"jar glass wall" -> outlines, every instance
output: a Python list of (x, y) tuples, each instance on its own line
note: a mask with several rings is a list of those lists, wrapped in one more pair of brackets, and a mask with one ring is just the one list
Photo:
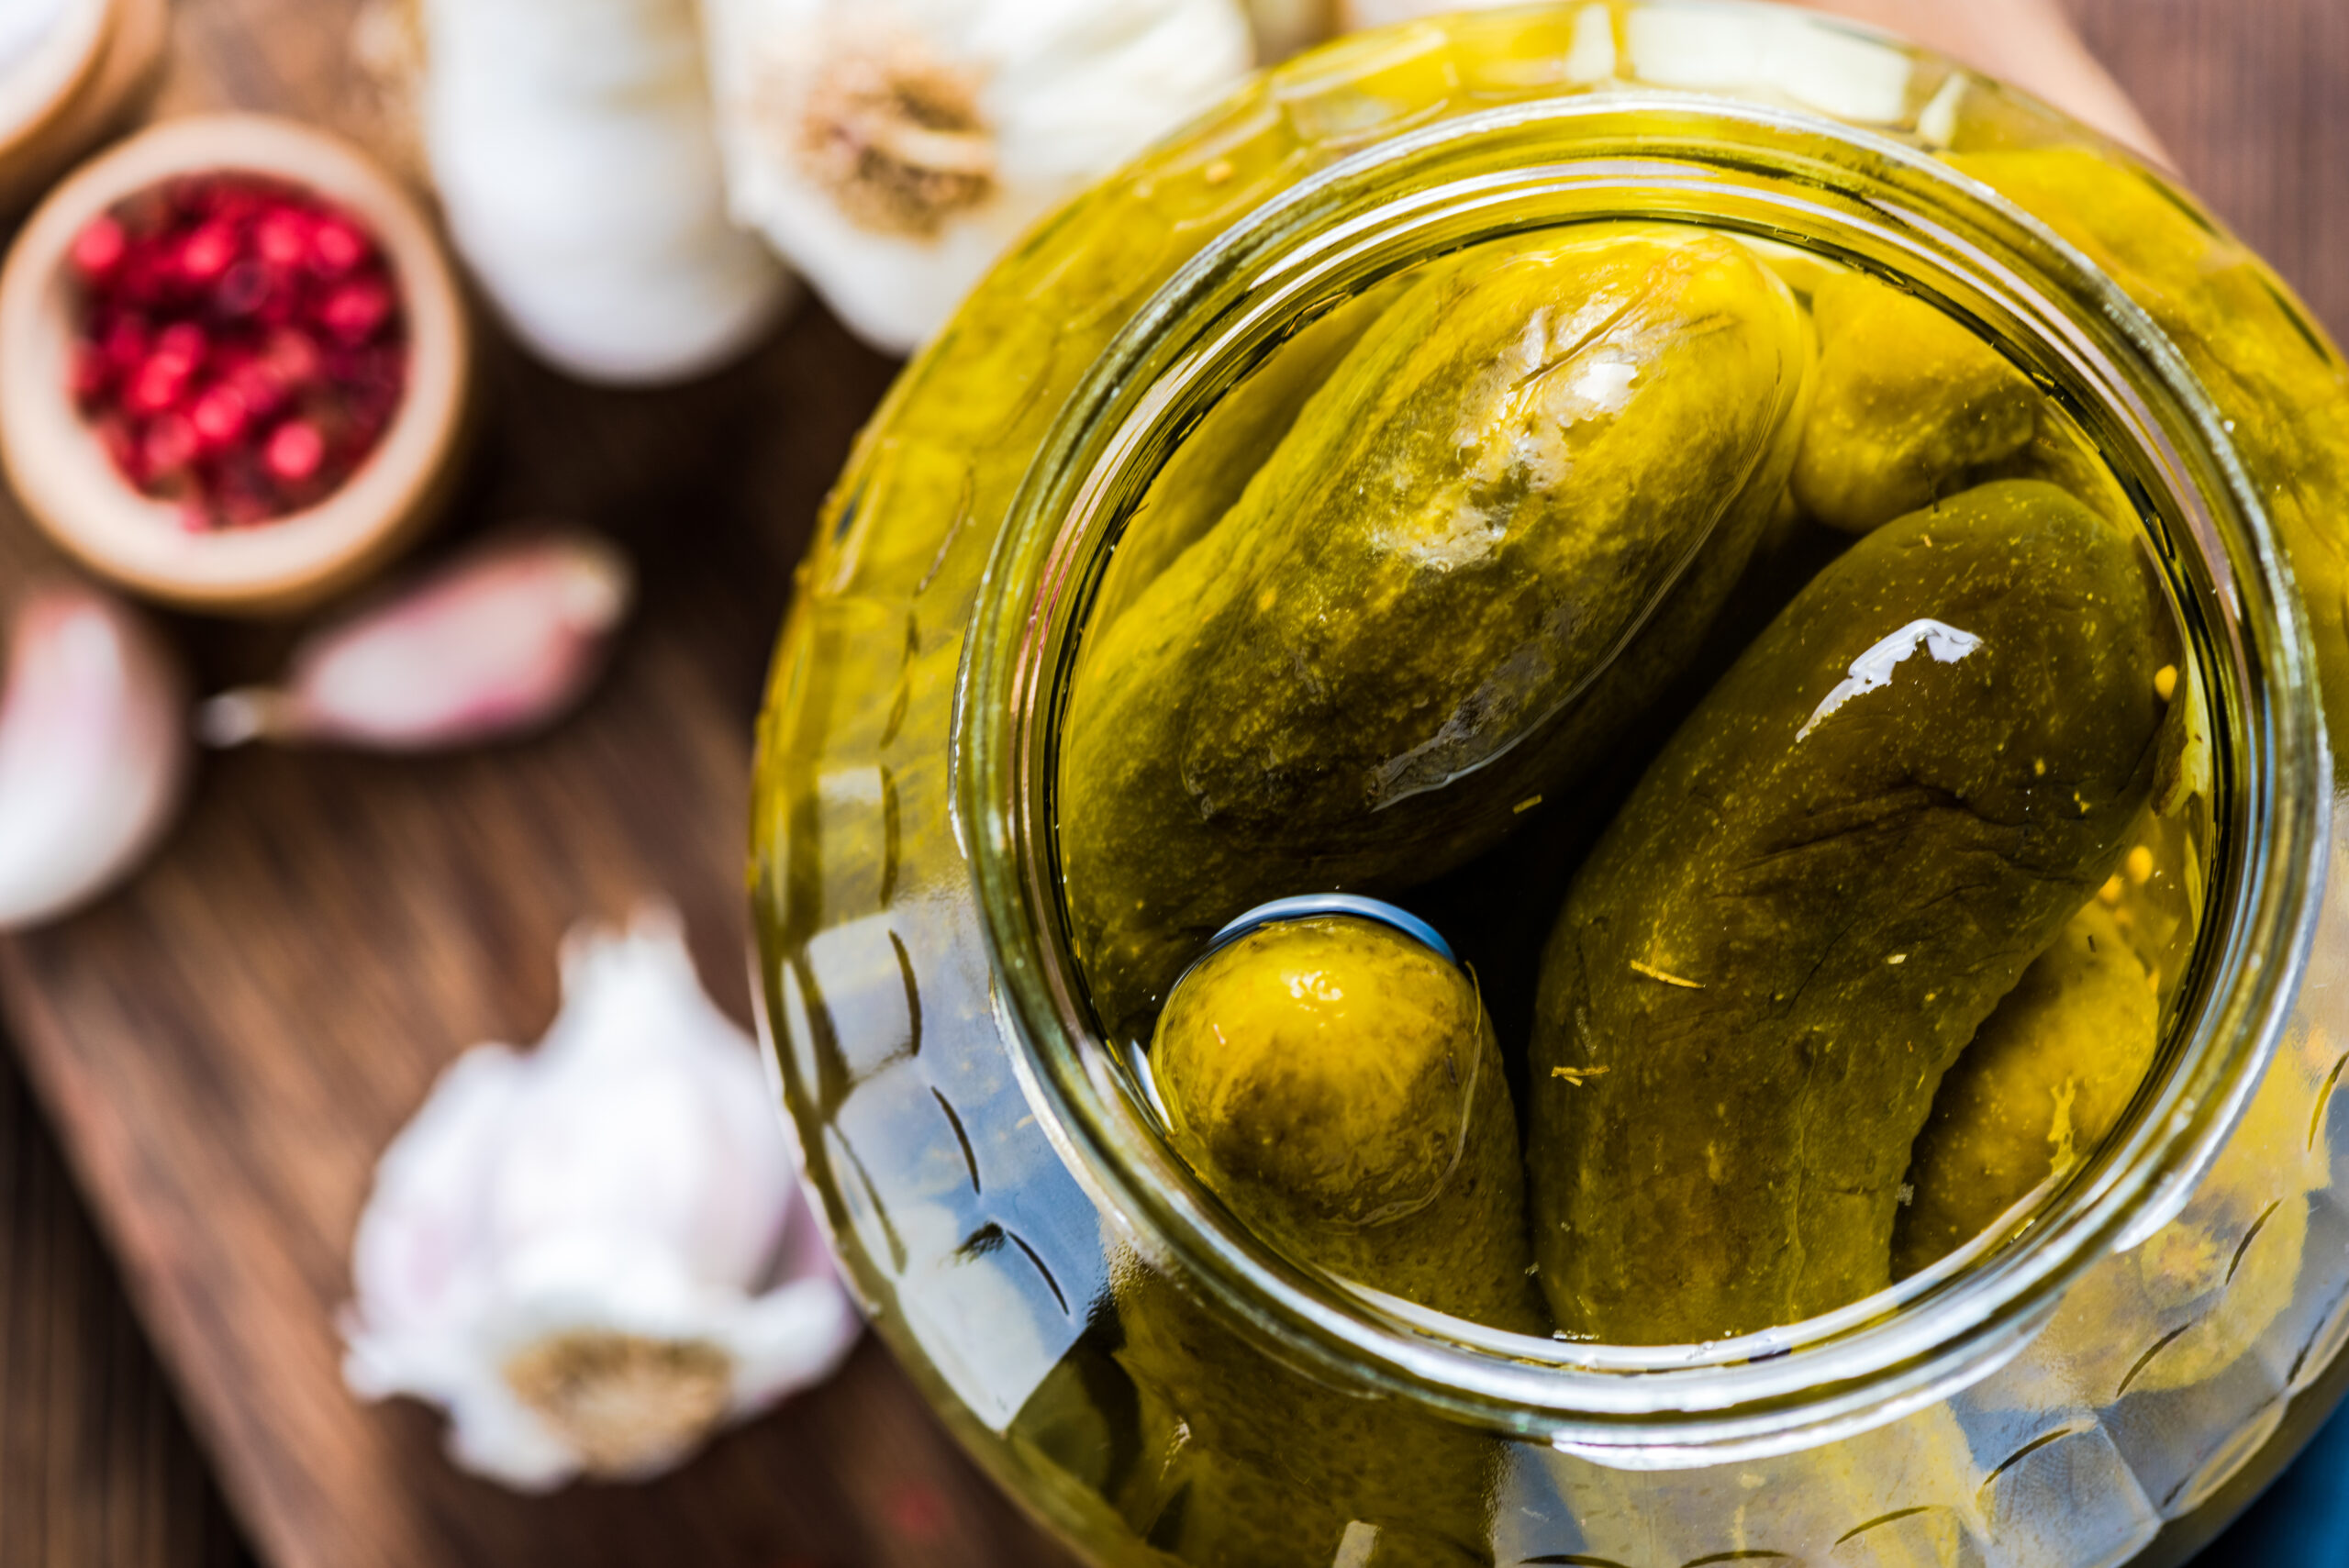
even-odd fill
[[(1705, 6), (1581, 6), (1495, 13), (1367, 35), (1297, 61), (1067, 210), (997, 269), (890, 396), (834, 496), (779, 654), (762, 738), (753, 872), (771, 1030), (810, 1172), (853, 1282), (942, 1410), (1007, 1485), (1103, 1561), (1684, 1562), (1729, 1551), (1841, 1562), (2121, 1562), (2274, 1453), (2269, 1439), (2335, 1357), (2349, 1284), (2326, 1110), (2343, 1055), (2321, 1004), (2340, 942), (2320, 904), (2331, 792), (2308, 671), (2349, 658), (2326, 510), (2343, 496), (2340, 365), (2266, 271), (2155, 178), (2046, 111), (1929, 58), (1789, 13)], [(2154, 1091), (2030, 1227), (1868, 1306), (1689, 1355), (1518, 1340), (1349, 1294), (1233, 1227), (1158, 1142), (1123, 1054), (1098, 1042), (1066, 951), (1051, 849), (1049, 774), (1070, 659), (1134, 495), (1184, 432), (1280, 339), (1382, 273), (1485, 234), (1621, 217), (1702, 222), (1897, 275), (1998, 339), (2060, 398), (2132, 484), (2199, 641), (2218, 764), (2208, 939)]]

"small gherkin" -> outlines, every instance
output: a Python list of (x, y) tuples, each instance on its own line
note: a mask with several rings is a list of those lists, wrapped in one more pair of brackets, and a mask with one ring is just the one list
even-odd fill
[[(1174, 985), (1150, 1053), (1174, 1148), (1241, 1220), (1294, 1257), (1386, 1294), (1496, 1327), (1540, 1335), (1549, 1325), (1531, 1281), (1516, 1127), (1499, 1051), (1471, 976), (1413, 938), (1375, 920), (1335, 914), (1275, 921), (1208, 954)], [(1148, 1447), (1167, 1454), (1126, 1505), (1186, 1561), (1261, 1568), (1321, 1568), (1367, 1533), (1378, 1542), (1375, 1562), (1461, 1568), (1489, 1560), (1485, 1507), (1499, 1455), (1490, 1438), (1387, 1402), (1341, 1393), (1277, 1364), (1155, 1270), (1135, 1267), (1119, 1278), (1120, 1362), (1135, 1384)]]
[(1785, 488), (1813, 349), (1809, 327), (1786, 286), (1736, 241), (1683, 227), (1605, 224), (1497, 241), (1435, 264), (1399, 291), (1312, 396), (1228, 513), (1090, 636), (1070, 703), (1061, 776), (1061, 846), (1077, 950), (1106, 1025), (1139, 1035), (1187, 957), (1226, 919), (1277, 893), (1390, 887), (1448, 871), (1499, 840), (1528, 798), (1580, 777), (1694, 653)]
[(1174, 1149), (1252, 1229), (1330, 1272), (1443, 1312), (1523, 1332), (1545, 1333), (1548, 1326), (1531, 1283), (1516, 1124), (1500, 1053), (1471, 977), (1417, 940), (1376, 920), (1332, 914), (1264, 925), (1208, 955), (1181, 979), (1159, 1019), (1150, 1055)]

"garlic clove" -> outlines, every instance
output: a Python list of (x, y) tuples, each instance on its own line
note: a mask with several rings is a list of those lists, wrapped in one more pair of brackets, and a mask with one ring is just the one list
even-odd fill
[(35, 591), (20, 606), (11, 639), (6, 695), (0, 697), (0, 929), (28, 926), (60, 916), (101, 893), (137, 865), (167, 828), (183, 794), (190, 753), (182, 721), (185, 686), (177, 661), (143, 619), (117, 599), (82, 584), (57, 584)]
[(734, 228), (728, 212), (693, 0), (423, 0), (426, 73), (420, 102), (429, 157), (454, 241), (509, 325), (544, 359), (584, 380), (658, 384), (702, 373), (741, 351), (770, 327), (793, 297), (789, 277), (754, 237)]
[[(364, 1366), (364, 1349), (386, 1341), (402, 1343), (412, 1353), (450, 1325), (465, 1321), (482, 1310), (487, 1284), (473, 1262), (484, 1251), (485, 1229), (478, 1198), (494, 1178), (501, 1130), (526, 1083), (524, 1058), (507, 1047), (485, 1044), (465, 1052), (443, 1073), (423, 1107), (387, 1150), (377, 1167), (376, 1192), (396, 1194), (398, 1202), (370, 1206), (355, 1258), (358, 1295), (365, 1303), (369, 1338), (353, 1340), (353, 1363)], [(351, 1377), (353, 1384), (385, 1392), (400, 1382), (400, 1373), (370, 1366)], [(458, 1357), (461, 1348), (450, 1340), (440, 1354)], [(439, 1385), (451, 1373), (429, 1373), (423, 1381)]]
[(467, 745), (531, 732), (550, 724), (579, 701), (603, 666), (612, 636), (629, 613), (634, 597), (634, 569), (615, 546), (584, 534), (552, 534), (497, 543), (474, 550), (384, 604), (313, 633), (296, 650), (284, 686), (235, 689), (206, 701), (197, 711), (196, 730), (205, 743), (225, 749), (257, 740), (346, 745), (388, 751), (421, 751)]
[(796, 1180), (797, 1152), (751, 1042), (703, 994), (673, 914), (641, 913), (627, 935), (578, 935), (564, 948), (564, 1006), (538, 1049), (527, 1054), (487, 1044), (461, 1056), (384, 1154), (353, 1245), (354, 1303), (345, 1311), (346, 1382), (364, 1398), (407, 1395), (439, 1405), (450, 1414), (449, 1451), (462, 1466), (526, 1490), (547, 1490), (582, 1473), (619, 1480), (654, 1474), (680, 1462), (721, 1423), (749, 1416), (832, 1372), (862, 1329)]
[(1249, 23), (1232, 0), (703, 0), (729, 200), (737, 218), (760, 229), (853, 330), (885, 350), (907, 352), (934, 333), (993, 261), (1050, 208), (1211, 103), (1251, 68)]

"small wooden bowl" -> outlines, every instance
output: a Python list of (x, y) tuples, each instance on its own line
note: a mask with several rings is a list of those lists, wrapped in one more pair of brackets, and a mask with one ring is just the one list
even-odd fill
[(0, 211), (14, 212), (29, 204), (42, 186), (117, 122), (158, 75), (169, 33), (169, 0), (57, 0), (57, 17), (37, 47), (0, 81)]
[[(293, 121), (240, 114), (166, 121), (131, 139), (76, 172), (30, 217), (0, 273), (0, 459), (28, 512), (60, 546), (94, 572), (136, 593), (182, 607), (227, 614), (276, 614), (308, 606), (376, 570), (429, 525), (449, 496), (470, 398), (472, 338), (457, 283), (431, 225), (413, 199), (355, 148)], [(375, 449), (338, 490), (315, 506), (262, 524), (206, 532), (184, 528), (176, 506), (142, 495), (119, 473), (70, 393), (76, 290), (67, 258), (85, 223), (128, 196), (177, 175), (237, 172), (287, 181), (341, 206), (371, 230), (386, 253), (406, 316), (408, 356), (404, 399)]]

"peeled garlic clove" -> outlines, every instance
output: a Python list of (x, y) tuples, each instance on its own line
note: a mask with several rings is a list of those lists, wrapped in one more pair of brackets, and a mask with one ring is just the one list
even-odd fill
[(576, 704), (600, 669), (611, 639), (634, 600), (634, 570), (615, 546), (591, 536), (567, 533), (508, 541), (477, 550), (388, 603), (313, 634), (295, 651), (289, 680), (280, 688), (241, 688), (213, 697), (197, 711), (197, 732), (207, 744), (227, 748), (258, 739), (295, 742), (332, 742), (381, 750), (414, 751), (466, 745), (540, 729)]
[(627, 935), (577, 935), (565, 946), (563, 1008), (534, 1052), (480, 1045), (456, 1061), (384, 1155), (354, 1243), (355, 1301), (345, 1315), (346, 1382), (365, 1398), (411, 1395), (448, 1410), (451, 1455), (465, 1467), (528, 1490), (551, 1488), (578, 1474), (638, 1478), (674, 1466), (713, 1430), (830, 1373), (860, 1331), (796, 1179), (796, 1151), (752, 1044), (703, 994), (673, 914), (643, 912)]
[(737, 218), (760, 229), (859, 336), (889, 351), (907, 352), (937, 329), (991, 262), (1047, 210), (1210, 104), (1251, 68), (1249, 24), (1235, 0), (704, 0), (729, 196)]
[(190, 752), (183, 724), (185, 686), (176, 661), (146, 623), (122, 603), (87, 585), (58, 584), (33, 592), (18, 611), (10, 644), (6, 695), (0, 697), (0, 929), (27, 926), (61, 915), (99, 894), (137, 865), (167, 828), (182, 795)]
[(756, 238), (735, 228), (728, 215), (694, 0), (422, 0), (426, 64), (421, 106), (429, 158), (455, 243), (505, 318), (533, 350), (561, 369), (587, 380), (623, 384), (665, 383), (704, 373), (745, 349), (772, 324), (792, 297), (788, 276)]

